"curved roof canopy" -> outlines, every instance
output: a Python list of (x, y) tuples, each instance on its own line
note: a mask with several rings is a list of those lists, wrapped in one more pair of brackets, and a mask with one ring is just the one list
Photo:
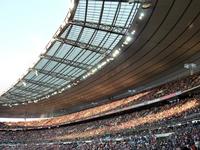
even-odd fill
[(100, 100), (105, 99), (131, 88), (135, 88), (148, 85), (159, 80), (165, 81), (169, 76), (173, 77), (177, 75), (180, 76), (183, 72), (188, 71), (184, 66), (186, 64), (194, 64), (198, 69), (200, 62), (200, 0), (151, 0), (151, 7), (147, 7), (146, 1), (122, 0), (123, 1), (113, 0), (80, 0), (75, 3), (73, 11), (71, 11), (66, 23), (58, 31), (55, 35), (53, 40), (47, 47), (48, 51), (41, 56), (41, 60), (33, 67), (25, 77), (1, 97), (1, 104), (20, 104), (28, 101), (33, 102), (43, 98), (43, 100), (25, 105), (20, 105), (12, 107), (6, 107), (0, 106), (0, 116), (9, 117), (14, 117), (27, 116), (37, 117), (48, 114), (60, 114), (58, 112), (76, 108), (87, 103), (96, 102), (100, 102)]
[(69, 12), (62, 26), (58, 30), (46, 48), (47, 49), (46, 53), (41, 55), (39, 60), (34, 67), (30, 68), (27, 74), (5, 93), (0, 98), (0, 103), (4, 106), (20, 105), (21, 104), (37, 102), (40, 100), (46, 99), (52, 96), (60, 93), (76, 85), (80, 82), (93, 74), (117, 56), (120, 51), (121, 45), (119, 46), (118, 44), (126, 34), (135, 17), (141, 3), (133, 3), (114, 1), (105, 1), (83, 0), (73, 2)]

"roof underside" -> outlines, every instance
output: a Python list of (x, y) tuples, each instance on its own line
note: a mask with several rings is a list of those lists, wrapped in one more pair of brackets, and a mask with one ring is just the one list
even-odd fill
[[(16, 106), (11, 108), (5, 107), (0, 107), (0, 116), (13, 117), (25, 116), (24, 114), (32, 116), (41, 116), (44, 114), (50, 114), (62, 109), (68, 109), (89, 102), (104, 98), (130, 88), (131, 87), (135, 88), (149, 83), (177, 71), (182, 72), (186, 63), (194, 63), (198, 66), (200, 62), (200, 0), (152, 0), (152, 7), (144, 10), (139, 7), (139, 3), (135, 3), (130, 4), (126, 2), (108, 1), (85, 1), (81, 0), (77, 5), (74, 16), (58, 35), (42, 58), (28, 74), (24, 78), (26, 85), (24, 87), (22, 81), (18, 83), (1, 97), (1, 103), (7, 103), (22, 102), (26, 101), (30, 98), (36, 99), (45, 96), (54, 91), (66, 87), (69, 83), (73, 83), (79, 81), (77, 85), (65, 90), (61, 94), (57, 94), (41, 101), (25, 105)], [(115, 48), (121, 48), (121, 52), (119, 56), (109, 63), (102, 69), (86, 79), (81, 80), (81, 77), (104, 59), (110, 58)], [(136, 31), (130, 44), (121, 47), (129, 31), (133, 31), (133, 28)], [(146, 15), (142, 20), (138, 19), (142, 11)], [(35, 74), (37, 69), (38, 76)]]
[(61, 29), (59, 34), (55, 34), (47, 49), (46, 53), (41, 55), (41, 58), (33, 68), (30, 68), (29, 72), (15, 85), (13, 87), (0, 97), (0, 103), (6, 105), (18, 105), (26, 103), (30, 103), (50, 97), (50, 96), (64, 91), (84, 78), (82, 77), (102, 62), (112, 57), (111, 54), (114, 49), (126, 33), (132, 23), (140, 5), (139, 3), (134, 3), (130, 4), (126, 2), (110, 1), (103, 1), (81, 0), (77, 3), (75, 3), (75, 14), (73, 14), (73, 18), (66, 21), (66, 25)]

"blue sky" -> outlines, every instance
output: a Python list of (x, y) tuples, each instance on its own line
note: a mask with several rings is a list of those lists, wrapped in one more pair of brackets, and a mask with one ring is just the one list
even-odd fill
[(39, 55), (44, 51), (44, 48), (51, 38), (57, 29), (64, 19), (64, 18), (67, 13), (70, 0), (1, 0), (0, 7), (0, 94), (5, 91), (21, 77), (26, 71), (30, 67), (39, 59)]

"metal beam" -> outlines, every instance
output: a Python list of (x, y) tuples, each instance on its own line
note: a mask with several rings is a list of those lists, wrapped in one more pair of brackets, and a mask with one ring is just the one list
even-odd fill
[(41, 55), (41, 58), (47, 59), (53, 61), (60, 63), (66, 64), (67, 65), (72, 66), (76, 68), (82, 69), (83, 70), (87, 70), (91, 69), (92, 65), (82, 63), (71, 60), (66, 59), (64, 58), (60, 58), (55, 56), (51, 56), (44, 54), (45, 55)]
[[(105, 1), (111, 2), (129, 2), (129, 0), (108, 0)], [(106, 0), (91, 0), (92, 1), (104, 1)]]
[(127, 29), (128, 28), (125, 28), (121, 26), (115, 26), (103, 24), (100, 24), (92, 22), (87, 22), (76, 20), (72, 20), (74, 21), (70, 22), (70, 24), (84, 27), (89, 28), (96, 29), (94, 30), (99, 30), (115, 34), (122, 35), (122, 36), (126, 34), (125, 33)]
[(68, 39), (62, 38), (63, 37), (58, 37), (54, 39), (62, 43), (74, 46), (74, 47), (78, 47), (82, 49), (89, 50), (89, 51), (101, 54), (104, 54), (108, 51), (112, 51), (109, 49), (103, 48), (93, 45), (85, 43), (79, 42), (81, 41), (76, 41)]
[(29, 95), (22, 95), (17, 93), (9, 92), (8, 93), (8, 94), (14, 96), (14, 97), (25, 98), (29, 98), (31, 96)]
[(24, 79), (22, 80), (28, 83), (34, 84), (40, 86), (49, 88), (53, 89), (57, 89), (59, 86), (60, 85), (50, 84), (45, 82), (37, 81), (28, 79)]
[(35, 68), (31, 70), (37, 70), (38, 72), (39, 73), (40, 73), (51, 76), (52, 77), (59, 78), (57, 79), (62, 79), (68, 81), (70, 81), (74, 79), (75, 77), (74, 76), (64, 75), (64, 74), (51, 71), (49, 71), (41, 69), (40, 69)]
[(0, 101), (4, 103), (4, 104), (8, 102), (6, 101), (10, 101), (9, 100), (8, 98), (4, 96), (5, 97), (1, 97), (0, 100)]
[(16, 86), (16, 89), (19, 90), (23, 91), (37, 94), (43, 92), (45, 91), (39, 90), (28, 88), (24, 88), (20, 86)]
[[(134, 3), (142, 3), (147, 1), (151, 1), (149, 0), (105, 0), (108, 2), (121, 2)], [(93, 1), (106, 1), (104, 0), (90, 0)]]
[[(9, 100), (8, 101), (16, 102), (20, 102), (22, 99), (23, 101), (27, 99), (19, 97), (17, 99), (17, 96), (11, 95), (5, 95), (5, 98)], [(21, 99), (18, 99), (19, 98)]]

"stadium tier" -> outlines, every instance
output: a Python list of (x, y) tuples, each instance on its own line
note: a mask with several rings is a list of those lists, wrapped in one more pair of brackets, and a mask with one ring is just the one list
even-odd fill
[[(200, 144), (200, 43), (200, 0), (71, 0), (69, 10), (66, 17), (46, 47), (45, 53), (41, 54), (37, 63), (19, 80), (7, 91), (0, 96), (0, 118), (20, 118), (25, 120), (16, 122), (8, 121), (0, 122), (0, 149), (25, 149), (51, 149), (106, 150), (110, 149), (117, 150), (123, 149), (128, 150), (200, 150)], [(33, 121), (29, 119), (38, 119)]]
[[(121, 112), (133, 109), (139, 108), (143, 106), (148, 106), (148, 105), (160, 102), (167, 100), (171, 98), (175, 98), (180, 95), (184, 95), (185, 93), (189, 93), (194, 90), (197, 89), (200, 82), (200, 74), (196, 74), (191, 76), (187, 77), (161, 85), (161, 86), (157, 87), (135, 94), (132, 96), (117, 100), (113, 102), (88, 109), (74, 113), (57, 117), (36, 121), (16, 122), (10, 122), (4, 123), (4, 128), (6, 127), (12, 129), (12, 127), (15, 131), (17, 126), (19, 129), (24, 128), (45, 128), (54, 126), (58, 126), (75, 122), (96, 118), (107, 115)], [(174, 88), (169, 88), (172, 87)]]

